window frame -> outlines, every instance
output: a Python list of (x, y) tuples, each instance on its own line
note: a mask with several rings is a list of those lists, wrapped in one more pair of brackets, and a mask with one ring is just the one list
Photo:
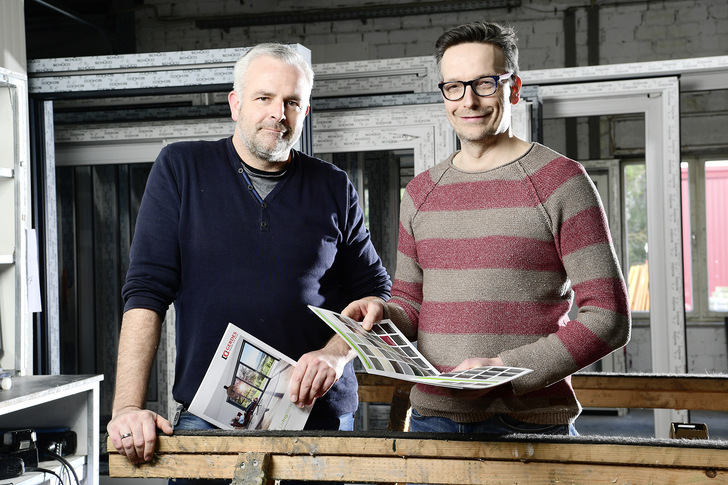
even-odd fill
[[(706, 204), (706, 185), (705, 162), (723, 159), (728, 160), (728, 153), (682, 156), (682, 162), (687, 164), (689, 207), (689, 218), (690, 248), (683, 248), (683, 251), (690, 251), (690, 261), (691, 291), (693, 306), (692, 310), (686, 311), (687, 323), (699, 323), (719, 321), (728, 316), (728, 312), (710, 310), (709, 301), (710, 292), (708, 278), (708, 244)], [(685, 222), (683, 221), (683, 232)]]

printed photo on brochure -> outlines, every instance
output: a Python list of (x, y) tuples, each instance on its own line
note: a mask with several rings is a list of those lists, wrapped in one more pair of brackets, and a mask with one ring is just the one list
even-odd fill
[(234, 325), (229, 324), (200, 386), (189, 407), (190, 412), (222, 429), (277, 430), (302, 430), (313, 406), (298, 408), (290, 399), (289, 384), (296, 362)]

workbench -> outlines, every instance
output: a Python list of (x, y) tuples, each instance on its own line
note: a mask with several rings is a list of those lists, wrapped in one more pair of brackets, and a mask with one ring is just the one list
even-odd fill
[(516, 435), (505, 437), (491, 435), (431, 434), (396, 432), (325, 432), (237, 431), (209, 430), (204, 432), (180, 431), (173, 436), (159, 436), (157, 455), (151, 464), (132, 466), (124, 456), (114, 453), (109, 455), (109, 473), (111, 477), (162, 478), (233, 478), (233, 485), (263, 485), (276, 479), (384, 483), (496, 484), (500, 483), (517, 484), (567, 483), (572, 484), (728, 484), (728, 442), (711, 440), (616, 439), (590, 436), (573, 437), (534, 435)]
[[(281, 479), (359, 483), (522, 484), (562, 483), (591, 485), (606, 484), (728, 484), (728, 441), (587, 436), (425, 434), (404, 432), (411, 383), (361, 373), (358, 377), (360, 402), (391, 402), (390, 431), (356, 432), (254, 431), (179, 431), (173, 436), (159, 436), (156, 459), (150, 464), (132, 466), (124, 457), (113, 452), (109, 456), (109, 474), (113, 477), (162, 478), (232, 478), (236, 485), (261, 485)], [(692, 409), (728, 411), (728, 375), (599, 374), (572, 375), (572, 384), (583, 406), (607, 407)]]

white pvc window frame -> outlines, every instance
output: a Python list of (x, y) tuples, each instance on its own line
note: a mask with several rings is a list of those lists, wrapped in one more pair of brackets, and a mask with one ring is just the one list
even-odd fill
[(385, 150), (414, 149), (415, 175), (425, 171), (449, 156), (456, 149), (456, 137), (449, 124), (443, 106), (440, 104), (412, 105), (352, 110), (347, 109), (315, 112), (312, 124), (314, 153), (331, 153)]
[[(544, 119), (642, 113), (645, 120), (645, 149), (647, 197), (649, 259), (658, 263), (650, 266), (650, 323), (652, 372), (685, 374), (686, 370), (686, 346), (682, 254), (680, 179), (680, 137), (679, 82), (677, 77), (667, 77), (618, 81), (540, 86)], [(686, 420), (686, 411), (655, 410), (655, 436), (668, 437), (670, 423)]]

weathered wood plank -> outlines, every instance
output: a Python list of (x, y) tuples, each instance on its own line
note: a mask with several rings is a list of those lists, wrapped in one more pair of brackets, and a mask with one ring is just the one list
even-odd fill
[(269, 466), (271, 457), (269, 453), (260, 453), (248, 452), (239, 454), (235, 465), (233, 468), (233, 476), (232, 485), (266, 485), (269, 481)]
[(701, 391), (698, 395), (695, 391), (652, 391), (644, 389), (632, 389), (628, 390), (618, 389), (577, 389), (576, 393), (581, 404), (586, 407), (614, 407), (660, 409), (679, 409), (719, 411), (728, 411), (728, 393), (710, 392)]
[[(160, 436), (158, 440), (158, 457), (227, 455), (236, 456), (240, 453), (253, 452), (293, 456), (321, 456), (325, 455), (389, 457), (398, 458), (436, 458), (517, 461), (521, 462), (550, 461), (566, 463), (618, 464), (629, 465), (728, 469), (728, 446), (723, 442), (706, 441), (685, 443), (681, 447), (677, 441), (641, 439), (622, 443), (618, 439), (597, 441), (586, 437), (572, 437), (565, 442), (556, 442), (529, 440), (515, 441), (462, 441), (443, 439), (419, 439), (414, 435), (406, 438), (360, 437), (348, 437), (343, 433), (336, 436), (317, 437), (313, 436)], [(113, 453), (108, 458), (118, 459), (126, 460), (123, 456)]]
[(720, 374), (705, 375), (687, 374), (683, 375), (671, 374), (624, 374), (602, 373), (577, 373), (572, 376), (572, 384), (576, 389), (591, 388), (632, 389), (697, 391), (716, 392), (728, 392), (728, 375)]
[[(728, 375), (684, 375), (600, 374), (576, 374), (572, 376), (572, 384), (582, 405), (586, 407), (607, 407), (728, 411)], [(359, 393), (361, 402), (392, 402), (395, 389), (401, 390), (412, 385), (404, 381), (392, 380), (384, 377), (365, 374), (358, 374), (360, 386)]]
[(706, 471), (693, 469), (660, 469), (644, 467), (610, 465), (549, 463), (545, 462), (512, 462), (484, 460), (446, 460), (375, 458), (353, 457), (343, 460), (332, 457), (303, 457), (275, 456), (271, 464), (271, 476), (282, 479), (335, 480), (374, 482), (460, 484), (510, 484), (562, 483), (591, 485), (624, 483), (635, 484), (688, 484), (706, 484), (727, 483), (728, 471)]
[[(601, 484), (628, 483), (633, 484), (676, 483), (704, 483), (709, 484), (728, 483), (728, 469), (715, 469), (683, 468), (591, 463), (573, 463), (478, 459), (441, 459), (340, 456), (307, 456), (271, 455), (267, 478), (330, 481), (436, 483), (448, 484), (547, 483), (565, 482), (572, 484)], [(163, 455), (153, 465), (131, 466), (122, 456), (110, 457), (110, 477), (159, 478), (231, 478), (239, 461), (236, 455)]]

